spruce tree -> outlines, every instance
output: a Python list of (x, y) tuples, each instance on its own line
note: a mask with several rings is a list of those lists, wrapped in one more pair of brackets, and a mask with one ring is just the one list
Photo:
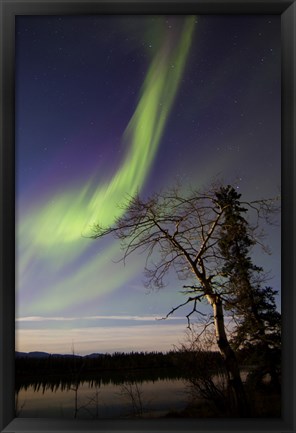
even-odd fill
[(263, 269), (253, 264), (250, 254), (251, 249), (255, 242), (251, 237), (248, 223), (244, 216), (247, 211), (240, 202), (241, 195), (231, 186), (221, 187), (216, 194), (218, 205), (225, 208), (224, 215), (224, 220), (220, 230), (220, 238), (218, 242), (220, 252), (223, 263), (221, 271), (222, 277), (226, 280), (227, 300), (225, 307), (231, 310), (236, 323), (235, 332), (231, 342), (235, 349), (243, 349), (256, 355), (256, 362), (258, 366), (256, 373), (258, 381), (267, 373), (271, 375), (273, 382), (278, 384), (280, 358), (281, 328), (281, 316), (276, 308), (275, 297), (278, 292), (270, 287), (262, 287)]

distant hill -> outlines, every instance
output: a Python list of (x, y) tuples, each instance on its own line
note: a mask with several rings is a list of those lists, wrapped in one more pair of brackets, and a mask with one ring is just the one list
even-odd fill
[(28, 355), (28, 353), (22, 352), (15, 352), (15, 357), (20, 358), (27, 357)]
[(26, 353), (27, 352), (19, 352), (15, 351), (15, 357), (18, 358), (46, 358), (50, 357), (61, 358), (95, 358), (103, 356), (102, 354), (97, 353), (93, 353), (85, 356), (69, 354), (50, 354), (46, 352), (35, 351)]
[(103, 354), (97, 353), (91, 353), (93, 354), (89, 354), (85, 356), (83, 357), (85, 358), (95, 358), (104, 356)]
[(70, 354), (51, 354), (52, 357), (59, 358), (82, 358), (84, 357), (80, 355)]
[(48, 353), (44, 352), (35, 351), (33, 352), (26, 353), (24, 352), (15, 352), (15, 356), (18, 357), (36, 358), (46, 358), (50, 356)]

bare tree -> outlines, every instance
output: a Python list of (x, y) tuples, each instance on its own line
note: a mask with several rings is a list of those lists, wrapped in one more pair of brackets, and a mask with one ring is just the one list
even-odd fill
[(202, 338), (199, 324), (194, 324), (187, 330), (185, 341), (177, 349), (181, 356), (177, 364), (180, 369), (187, 372), (185, 382), (187, 385), (189, 395), (193, 400), (198, 402), (201, 398), (211, 405), (215, 413), (220, 415), (227, 416), (231, 415), (231, 402), (229, 399), (227, 383), (227, 373), (220, 353), (212, 350), (214, 337), (212, 327), (203, 327), (202, 332)]
[[(87, 401), (83, 404), (78, 407), (77, 406), (77, 402), (76, 405), (77, 409), (76, 414), (77, 416), (78, 411), (83, 410), (87, 412), (91, 418), (96, 419), (100, 418), (99, 417), (99, 394), (100, 392), (97, 386), (95, 388), (95, 392), (91, 395), (87, 397)], [(77, 417), (76, 415), (75, 418)]]
[(120, 386), (120, 395), (126, 397), (127, 397), (131, 404), (132, 408), (132, 414), (137, 417), (142, 417), (144, 412), (143, 403), (143, 397), (142, 399), (143, 392), (141, 388), (137, 382), (127, 381), (129, 382), (126, 382)]
[[(93, 238), (98, 238), (111, 234), (120, 240), (123, 251), (123, 262), (136, 251), (147, 255), (145, 273), (147, 286), (158, 288), (165, 286), (167, 274), (173, 269), (180, 280), (185, 280), (189, 283), (183, 286), (183, 291), (187, 298), (185, 302), (175, 307), (168, 313), (167, 317), (183, 306), (191, 304), (192, 308), (187, 317), (189, 327), (191, 316), (195, 313), (203, 314), (198, 308), (198, 303), (205, 302), (211, 307), (217, 345), (224, 360), (228, 376), (228, 383), (238, 415), (245, 416), (248, 412), (248, 405), (240, 374), (238, 363), (234, 352), (230, 345), (225, 326), (224, 313), (225, 306), (231, 310), (231, 286), (227, 277), (223, 271), (225, 259), (219, 248), (219, 242), (227, 211), (232, 205), (232, 201), (227, 199), (227, 193), (231, 195), (233, 188), (229, 187), (223, 202), (218, 199), (217, 195), (223, 186), (211, 188), (208, 192), (193, 191), (185, 197), (176, 188), (164, 194), (156, 194), (146, 200), (141, 200), (139, 196), (129, 200), (127, 213), (119, 219), (113, 227), (102, 227), (98, 224), (94, 228)], [(261, 218), (266, 217), (274, 208), (274, 200), (265, 200), (247, 203), (242, 202), (245, 208), (254, 211), (256, 219), (253, 225), (248, 227), (250, 237), (256, 242), (255, 235)]]

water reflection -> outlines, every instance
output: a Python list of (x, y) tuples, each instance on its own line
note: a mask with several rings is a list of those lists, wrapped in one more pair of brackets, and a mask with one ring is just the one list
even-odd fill
[(84, 380), (77, 383), (46, 383), (33, 384), (22, 387), (16, 394), (16, 411), (18, 417), (32, 417), (37, 418), (46, 417), (87, 419), (144, 416), (151, 417), (162, 416), (171, 411), (180, 410), (186, 406), (187, 399), (186, 388), (183, 381), (179, 379), (167, 379), (137, 381), (128, 381), (117, 384), (111, 381)]

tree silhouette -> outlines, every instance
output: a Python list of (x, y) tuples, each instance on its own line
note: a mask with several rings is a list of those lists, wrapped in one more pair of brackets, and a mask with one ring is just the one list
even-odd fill
[[(93, 238), (98, 238), (111, 234), (120, 240), (123, 250), (123, 262), (134, 252), (145, 253), (147, 257), (145, 272), (147, 286), (158, 288), (164, 287), (169, 271), (174, 270), (180, 280), (186, 280), (189, 284), (183, 286), (183, 293), (188, 296), (185, 302), (172, 309), (167, 315), (167, 317), (184, 305), (191, 304), (193, 309), (187, 315), (189, 327), (191, 316), (195, 313), (205, 314), (198, 310), (198, 303), (205, 302), (210, 306), (212, 314), (209, 320), (214, 323), (216, 343), (224, 360), (228, 376), (228, 384), (232, 399), (233, 413), (243, 416), (248, 415), (248, 405), (235, 353), (230, 344), (225, 325), (224, 314), (225, 308), (234, 311), (233, 301), (238, 299), (238, 291), (234, 286), (231, 272), (225, 272), (227, 264), (231, 269), (230, 255), (237, 252), (230, 252), (230, 243), (227, 247), (227, 236), (238, 229), (238, 222), (245, 209), (240, 207), (239, 197), (234, 196), (235, 190), (231, 187), (216, 186), (205, 192), (193, 191), (185, 196), (176, 188), (162, 194), (155, 194), (146, 200), (142, 200), (139, 196), (132, 198), (128, 204), (128, 209), (124, 216), (118, 219), (114, 226), (105, 228), (97, 224), (94, 228)], [(256, 211), (257, 220), (274, 210), (274, 200), (265, 200), (256, 202), (244, 203), (245, 208)], [(256, 229), (244, 222), (244, 228), (249, 231), (254, 239)], [(246, 246), (251, 247), (245, 239)], [(223, 248), (223, 236), (225, 243)]]
[(269, 287), (261, 287), (265, 279), (262, 268), (254, 265), (250, 256), (250, 248), (256, 243), (248, 231), (248, 223), (243, 216), (248, 210), (240, 205), (241, 195), (229, 186), (220, 189), (216, 194), (220, 207), (229, 204), (225, 212), (224, 222), (221, 227), (219, 245), (221, 254), (225, 260), (222, 271), (228, 282), (228, 296), (226, 307), (230, 309), (234, 317), (236, 324), (235, 332), (231, 342), (236, 347), (254, 351), (255, 347), (260, 358), (256, 373), (257, 378), (269, 372), (275, 384), (279, 385), (278, 381), (279, 359), (281, 339), (281, 314), (276, 310), (275, 296), (278, 292)]

